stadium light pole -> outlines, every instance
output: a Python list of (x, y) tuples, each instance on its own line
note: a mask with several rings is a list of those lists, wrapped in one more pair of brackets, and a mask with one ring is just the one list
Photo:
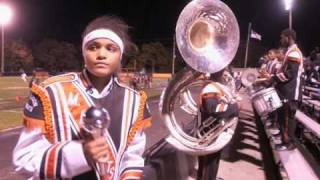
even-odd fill
[(289, 11), (289, 28), (291, 31), (292, 27), (292, 8), (293, 0), (284, 0), (285, 6), (285, 10)]
[(8, 5), (0, 3), (0, 17), (1, 35), (1, 75), (4, 75), (4, 26), (9, 23), (12, 17), (12, 11), (10, 7)]

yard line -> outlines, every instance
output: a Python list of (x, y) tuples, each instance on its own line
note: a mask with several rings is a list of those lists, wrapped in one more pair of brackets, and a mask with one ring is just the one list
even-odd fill
[(15, 86), (11, 87), (7, 87), (1, 88), (0, 89), (5, 90), (10, 90), (23, 89), (27, 89), (30, 87), (22, 86)]
[(10, 110), (1, 110), (0, 112), (7, 112), (16, 113), (20, 113), (23, 111), (20, 109), (15, 109), (17, 110), (12, 109)]

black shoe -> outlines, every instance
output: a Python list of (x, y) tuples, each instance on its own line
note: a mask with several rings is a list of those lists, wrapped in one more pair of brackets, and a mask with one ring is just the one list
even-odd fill
[(276, 133), (278, 134), (271, 135), (275, 138), (281, 138), (281, 136), (282, 138), (281, 133)]
[(275, 150), (279, 151), (283, 151), (288, 149), (287, 148), (284, 144), (276, 144), (275, 146)]
[(291, 144), (277, 144), (276, 146), (275, 144), (275, 149), (278, 151), (287, 151), (285, 150), (289, 151), (294, 150), (296, 148), (295, 145)]

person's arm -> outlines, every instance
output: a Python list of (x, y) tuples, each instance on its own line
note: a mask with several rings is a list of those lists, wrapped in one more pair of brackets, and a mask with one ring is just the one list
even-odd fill
[(301, 59), (300, 60), (298, 52), (292, 52), (294, 53), (290, 53), (287, 58), (288, 58), (286, 62), (286, 68), (284, 71), (274, 74), (276, 75), (271, 76), (272, 80), (276, 81), (278, 83), (285, 83), (289, 81), (294, 77), (296, 73), (298, 73), (299, 68)]
[(202, 101), (202, 106), (204, 111), (213, 116), (217, 116), (219, 117), (226, 118), (231, 117), (238, 116), (239, 110), (238, 104), (236, 103), (233, 104), (229, 103), (225, 103), (225, 102), (220, 100), (216, 97), (210, 97), (204, 98), (203, 96)]
[(45, 126), (45, 120), (44, 109), (41, 98), (37, 95), (33, 93), (29, 98), (29, 100), (25, 106), (24, 113), (24, 127), (16, 146), (13, 151), (13, 163), (17, 171), (30, 175), (37, 179), (46, 179), (69, 178), (81, 174), (90, 170), (91, 168), (88, 164), (84, 155), (81, 141), (69, 141), (54, 143), (49, 142), (47, 138), (47, 134)]
[[(132, 128), (129, 135), (127, 148), (123, 156), (120, 167), (120, 179), (122, 180), (141, 179), (143, 171), (144, 164), (144, 160), (142, 156), (143, 153), (145, 149), (146, 141), (146, 137), (144, 131), (145, 128), (151, 125), (151, 115), (149, 111), (149, 109), (147, 105), (144, 106), (143, 114), (143, 118), (139, 120), (139, 118), (135, 123)], [(140, 121), (141, 123), (136, 122)]]
[(91, 168), (88, 164), (84, 156), (82, 145), (81, 141), (70, 141), (51, 144), (46, 138), (40, 128), (29, 131), (31, 130), (27, 127), (25, 127), (22, 132), (19, 139), (17, 144), (13, 152), (13, 163), (17, 171), (27, 174), (37, 179), (46, 179), (69, 178), (81, 174), (90, 170)]
[(233, 103), (235, 104), (228, 104), (228, 106), (224, 112), (220, 112), (216, 113), (218, 114), (218, 116), (225, 118), (235, 117), (238, 116), (239, 112), (239, 107), (237, 103)]
[(295, 75), (298, 71), (299, 67), (299, 63), (294, 62), (292, 61), (288, 61), (287, 63), (287, 67), (285, 71), (283, 72), (276, 73), (276, 74), (272, 76), (272, 79), (278, 83), (285, 83), (291, 80)]

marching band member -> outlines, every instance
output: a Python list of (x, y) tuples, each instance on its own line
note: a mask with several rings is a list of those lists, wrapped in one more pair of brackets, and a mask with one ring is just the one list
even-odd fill
[[(262, 77), (274, 75), (279, 72), (282, 65), (283, 59), (283, 54), (281, 51), (281, 49), (271, 49), (269, 52), (269, 57), (272, 59), (269, 64), (268, 64), (266, 73), (262, 75)], [(266, 123), (266, 127), (272, 128), (271, 129), (271, 133), (274, 134), (279, 134), (279, 128), (277, 120), (277, 113), (278, 112), (274, 111), (268, 114), (268, 118), (270, 121)], [(270, 84), (267, 84), (267, 86), (270, 86)]]
[(291, 150), (295, 148), (294, 141), (295, 137), (296, 121), (294, 117), (299, 100), (300, 102), (302, 97), (301, 75), (303, 72), (303, 55), (298, 47), (295, 42), (296, 38), (296, 34), (294, 30), (287, 29), (281, 32), (281, 45), (287, 48), (283, 62), (279, 72), (274, 75), (271, 75), (270, 77), (272, 81), (276, 82), (276, 88), (278, 92), (280, 97), (288, 101), (283, 103), (285, 104), (279, 109), (278, 117), (278, 121), (280, 125), (280, 129), (283, 143), (276, 146), (276, 150)]
[[(223, 118), (229, 118), (238, 116), (239, 110), (238, 104), (235, 102), (229, 102), (228, 97), (233, 97), (229, 94), (228, 88), (220, 83), (222, 80), (224, 70), (210, 75), (210, 79), (213, 82), (208, 83), (202, 90), (200, 96), (200, 108), (199, 106), (201, 117), (201, 122), (203, 122), (210, 117)], [(220, 151), (216, 153), (198, 157), (199, 165), (199, 169), (197, 175), (197, 179), (206, 180), (215, 180), (219, 166), (220, 157), (221, 153), (221, 149)]]
[(279, 59), (279, 50), (275, 49), (272, 49), (268, 51), (268, 53), (267, 58), (268, 56), (268, 61), (260, 70), (260, 74), (262, 78), (264, 77), (268, 77), (269, 75), (274, 74), (279, 71), (280, 68), (282, 64), (280, 60)]
[(280, 69), (282, 65), (282, 63), (280, 59), (279, 59), (281, 55), (280, 54), (280, 50), (276, 49), (272, 49), (271, 52), (271, 54), (269, 55), (272, 60), (268, 66), (267, 69), (267, 73), (272, 74), (273, 74), (277, 73)]
[[(115, 180), (122, 179), (140, 179), (142, 175), (142, 170), (144, 163), (142, 156), (145, 147), (146, 139), (143, 129), (150, 125), (150, 115), (146, 103), (146, 95), (142, 92), (137, 92), (120, 83), (116, 75), (120, 68), (123, 54), (129, 50), (131, 42), (127, 34), (128, 26), (120, 19), (114, 16), (102, 16), (92, 21), (86, 28), (83, 35), (82, 49), (85, 67), (81, 73), (70, 73), (50, 78), (39, 85), (33, 84), (31, 89), (32, 93), (24, 109), (24, 127), (13, 153), (13, 162), (17, 170), (26, 172), (37, 179), (58, 179), (62, 178)], [(107, 136), (95, 139), (84, 138), (82, 127), (82, 115), (90, 106), (99, 105), (109, 112), (111, 121)], [(100, 176), (94, 168), (94, 163), (103, 163), (108, 172), (105, 176)]]
[(271, 63), (273, 59), (270, 58), (270, 55), (272, 51), (270, 50), (269, 49), (268, 53), (265, 54), (262, 58), (263, 60), (259, 70), (259, 72), (261, 75), (267, 72), (267, 68), (270, 63), (270, 61)]
[(260, 65), (260, 69), (265, 69), (268, 62), (269, 60), (267, 52), (265, 55), (264, 53), (264, 55), (260, 57), (258, 64)]

